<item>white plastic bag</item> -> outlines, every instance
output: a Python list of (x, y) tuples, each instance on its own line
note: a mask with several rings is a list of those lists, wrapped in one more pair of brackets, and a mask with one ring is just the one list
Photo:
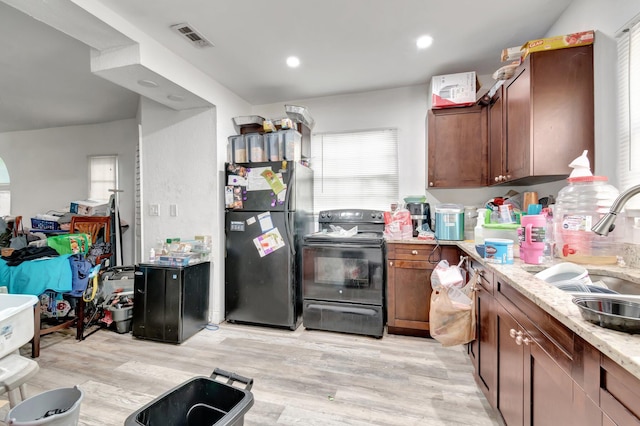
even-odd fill
[(447, 260), (441, 260), (436, 266), (431, 276), (431, 285), (434, 290), (438, 289), (438, 287), (449, 288), (462, 288), (464, 285), (464, 277), (463, 272), (460, 267), (456, 265), (450, 266)]

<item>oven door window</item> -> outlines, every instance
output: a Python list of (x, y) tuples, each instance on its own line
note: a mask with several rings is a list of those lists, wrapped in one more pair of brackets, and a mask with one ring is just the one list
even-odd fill
[(382, 248), (332, 247), (303, 247), (303, 292), (305, 298), (310, 299), (327, 300), (376, 304), (381, 302), (384, 288), (383, 253)]
[(349, 258), (321, 257), (316, 257), (314, 268), (315, 274), (314, 281), (319, 284), (333, 285), (343, 287), (367, 288), (371, 285), (369, 277), (369, 263), (367, 259)]

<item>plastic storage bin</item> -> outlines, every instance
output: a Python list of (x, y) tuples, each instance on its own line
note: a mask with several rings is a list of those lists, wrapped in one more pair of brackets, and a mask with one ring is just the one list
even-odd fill
[(264, 144), (264, 140), (262, 134), (256, 133), (245, 134), (245, 139), (247, 142), (247, 146), (249, 154), (248, 162), (263, 162), (267, 160), (266, 152)]
[(264, 135), (265, 145), (267, 149), (269, 161), (280, 161), (284, 159), (284, 141), (283, 136), (281, 132), (274, 132), (272, 133), (268, 133)]
[(520, 243), (519, 238), (519, 229), (521, 225), (516, 223), (512, 224), (498, 223), (485, 223), (483, 226), (483, 234), (484, 238), (511, 239), (514, 243), (514, 257), (520, 257), (520, 251), (519, 247)]
[(17, 405), (8, 412), (5, 420), (7, 425), (26, 426), (46, 425), (51, 426), (73, 426), (78, 424), (81, 402), (83, 398), (83, 392), (77, 386), (72, 388), (61, 388), (52, 390), (36, 395), (25, 400)]
[[(210, 377), (196, 377), (165, 393), (129, 416), (125, 422), (125, 426), (163, 426), (167, 425), (178, 426), (196, 425), (227, 426), (241, 426), (244, 422), (244, 414), (253, 406), (253, 396), (250, 391), (253, 380), (231, 373), (216, 369)], [(235, 381), (245, 383), (245, 389), (232, 386)], [(218, 375), (229, 379), (226, 384), (215, 379)]]
[(233, 135), (228, 138), (228, 148), (230, 152), (228, 156), (231, 163), (244, 163), (248, 161), (247, 148), (247, 144), (244, 135)]
[(111, 310), (112, 318), (115, 324), (117, 333), (123, 334), (131, 331), (131, 327), (133, 311), (133, 306), (128, 306), (120, 308), (110, 307), (108, 309), (110, 312)]
[(292, 129), (287, 130), (280, 130), (279, 132), (282, 136), (284, 144), (284, 152), (283, 159), (290, 161), (301, 161), (301, 147), (302, 137), (301, 133)]
[(611, 185), (607, 184), (607, 178), (603, 176), (581, 176), (567, 179), (570, 183), (559, 191), (554, 210), (554, 234), (556, 242), (556, 256), (575, 263), (613, 264), (617, 263), (618, 239), (616, 231), (605, 237), (600, 236), (591, 231), (591, 227), (603, 216), (608, 213), (612, 204), (619, 194), (618, 190)]
[(38, 302), (38, 298), (32, 295), (12, 294), (0, 293), (0, 358), (18, 349), (32, 339), (34, 335), (34, 325), (33, 308)]

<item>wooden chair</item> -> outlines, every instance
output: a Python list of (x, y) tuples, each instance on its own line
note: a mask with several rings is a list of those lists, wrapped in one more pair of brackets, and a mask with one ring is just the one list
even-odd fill
[[(70, 225), (69, 233), (84, 233), (90, 235), (92, 244), (96, 244), (100, 236), (102, 236), (102, 240), (106, 243), (110, 243), (110, 234), (111, 216), (73, 216)], [(98, 264), (102, 262), (102, 260), (109, 259), (114, 253), (107, 253), (97, 257), (95, 263)]]
[[(76, 330), (76, 340), (83, 340), (85, 336), (84, 334), (85, 322), (85, 302), (82, 296), (76, 298), (75, 317), (69, 319), (61, 323), (49, 327), (41, 328), (41, 320), (40, 303), (36, 304), (34, 316), (34, 337), (32, 345), (32, 357), (35, 358), (39, 357), (40, 349), (40, 340), (41, 336), (65, 329), (75, 326)], [(69, 233), (84, 233), (90, 235), (91, 243), (95, 244), (101, 236), (104, 242), (110, 242), (110, 226), (111, 218), (108, 216), (73, 216), (70, 225)], [(113, 253), (107, 253), (97, 257), (95, 263), (98, 264), (103, 260), (111, 257)]]

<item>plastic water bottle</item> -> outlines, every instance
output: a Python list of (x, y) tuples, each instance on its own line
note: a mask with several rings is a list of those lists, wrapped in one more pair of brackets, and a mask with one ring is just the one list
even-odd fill
[(476, 225), (474, 229), (474, 241), (476, 245), (484, 245), (484, 229), (483, 225), (485, 220), (485, 215), (486, 209), (482, 208), (477, 209), (477, 221)]
[(575, 263), (615, 264), (617, 260), (616, 256), (619, 249), (617, 242), (617, 233), (615, 232), (606, 237), (602, 237), (591, 231), (591, 227), (604, 215), (609, 212), (611, 206), (619, 193), (617, 189), (607, 183), (607, 178), (602, 176), (582, 176), (568, 179), (569, 185), (563, 188), (559, 192), (553, 212), (554, 232), (554, 238), (556, 245), (556, 256)]
[(149, 254), (149, 262), (155, 262), (156, 258), (155, 248), (151, 248)]
[(544, 262), (552, 262), (555, 255), (554, 225), (553, 218), (553, 205), (550, 205), (542, 210), (542, 214), (545, 215), (546, 221), (545, 229), (544, 248), (543, 254)]

